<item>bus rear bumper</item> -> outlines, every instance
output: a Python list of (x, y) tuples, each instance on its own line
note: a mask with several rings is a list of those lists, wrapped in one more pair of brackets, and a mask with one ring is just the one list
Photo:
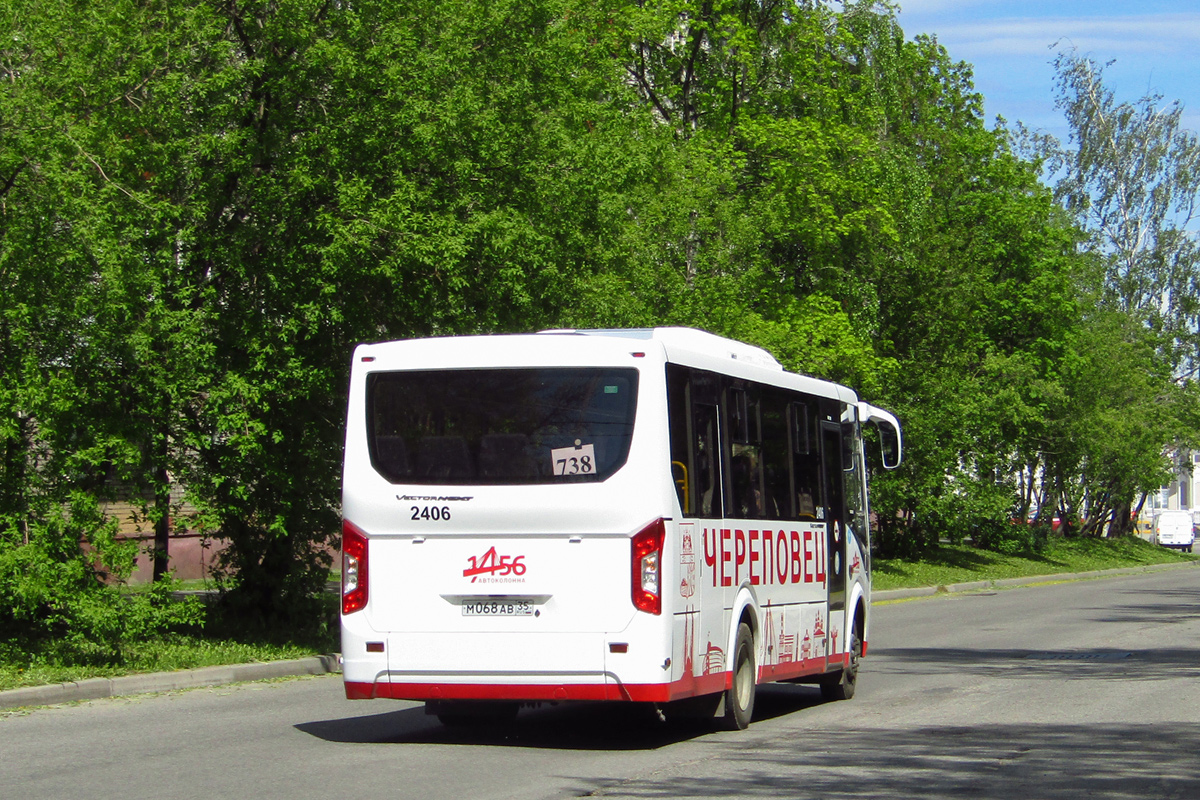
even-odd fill
[(492, 700), (565, 702), (570, 701), (614, 701), (663, 703), (697, 695), (722, 691), (730, 685), (729, 673), (710, 676), (708, 681), (678, 681), (670, 683), (642, 684), (623, 683), (613, 675), (599, 676), (596, 680), (544, 681), (535, 683), (490, 681), (484, 682), (453, 680), (430, 682), (396, 681), (385, 675), (374, 683), (346, 681), (345, 690), (347, 699), (390, 699), (420, 701), (437, 700)]
[(628, 634), (545, 632), (396, 632), (362, 636), (343, 628), (343, 673), (348, 699), (381, 698), (416, 700), (454, 699), (544, 701), (595, 700), (666, 702), (681, 689), (672, 683), (668, 655), (630, 641)]
[(529, 701), (590, 701), (653, 700), (666, 687), (643, 686), (627, 687), (611, 676), (602, 676), (599, 680), (575, 681), (552, 681), (535, 683), (515, 682), (440, 680), (429, 682), (396, 681), (382, 675), (380, 680), (374, 683), (346, 682), (346, 696), (350, 699), (365, 699), (382, 698), (419, 701), (434, 700), (502, 700)]

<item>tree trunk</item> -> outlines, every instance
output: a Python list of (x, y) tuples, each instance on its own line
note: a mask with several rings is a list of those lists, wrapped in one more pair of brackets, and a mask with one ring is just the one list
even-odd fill
[(22, 540), (25, 545), (29, 543), (26, 516), (26, 468), (28, 456), (28, 418), (16, 413), (15, 418), (15, 434), (5, 441), (3, 471), (0, 475), (0, 514), (11, 515), (22, 533)]
[(1132, 498), (1124, 497), (1115, 502), (1109, 526), (1109, 536), (1112, 537), (1129, 535), (1133, 528), (1132, 515)]
[(169, 568), (170, 498), (170, 482), (167, 466), (169, 439), (165, 425), (155, 438), (154, 447), (156, 464), (154, 470), (154, 488), (155, 496), (153, 581), (158, 582), (167, 576)]

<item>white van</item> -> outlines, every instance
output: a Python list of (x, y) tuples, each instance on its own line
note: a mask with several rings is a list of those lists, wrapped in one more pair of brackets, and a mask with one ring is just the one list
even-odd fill
[(1192, 552), (1194, 540), (1193, 517), (1191, 512), (1187, 510), (1172, 510), (1161, 512), (1155, 519), (1153, 541), (1159, 545), (1171, 548), (1176, 548), (1188, 553)]

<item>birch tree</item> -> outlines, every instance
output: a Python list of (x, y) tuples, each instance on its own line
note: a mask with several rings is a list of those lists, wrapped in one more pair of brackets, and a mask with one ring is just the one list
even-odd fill
[[(1165, 103), (1161, 95), (1149, 94), (1133, 102), (1119, 101), (1104, 83), (1104, 66), (1072, 50), (1056, 56), (1058, 106), (1064, 113), (1071, 132), (1065, 149), (1047, 137), (1045, 144), (1050, 169), (1062, 175), (1055, 191), (1067, 209), (1075, 213), (1091, 239), (1086, 246), (1103, 263), (1102, 303), (1130, 317), (1136, 323), (1129, 336), (1150, 338), (1155, 360), (1163, 362), (1178, 383), (1191, 380), (1200, 368), (1200, 253), (1195, 226), (1200, 187), (1200, 138), (1182, 125), (1183, 106), (1178, 102)], [(1110, 521), (1113, 532), (1129, 532), (1135, 497), (1157, 487), (1125, 477), (1125, 481), (1106, 478), (1098, 507)], [(1148, 443), (1135, 437), (1124, 439), (1128, 446), (1140, 441), (1154, 451), (1147, 455), (1164, 463), (1164, 447), (1184, 442), (1161, 441), (1161, 435)], [(1175, 396), (1166, 386), (1155, 394)], [(1094, 464), (1097, 473), (1107, 471), (1104, 464)]]
[(1200, 325), (1200, 258), (1194, 226), (1200, 192), (1200, 143), (1195, 132), (1182, 128), (1183, 107), (1179, 102), (1165, 103), (1161, 95), (1149, 94), (1134, 102), (1118, 102), (1112, 90), (1104, 85), (1104, 67), (1072, 51), (1057, 55), (1058, 103), (1071, 129), (1067, 149), (1057, 151), (1049, 166), (1061, 168), (1063, 176), (1056, 189), (1066, 207), (1076, 213), (1092, 237), (1091, 245), (1106, 261), (1105, 299), (1167, 337), (1163, 346), (1179, 348), (1173, 359), (1180, 377), (1194, 375), (1198, 367), (1196, 331)]

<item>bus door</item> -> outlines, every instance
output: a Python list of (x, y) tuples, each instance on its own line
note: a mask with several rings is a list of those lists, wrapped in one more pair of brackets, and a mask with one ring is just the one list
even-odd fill
[(827, 653), (831, 655), (841, 652), (844, 648), (846, 593), (846, 525), (842, 465), (842, 439), (840, 423), (821, 421), (822, 456), (821, 460), (824, 487), (827, 554), (828, 624), (825, 629), (828, 640)]

